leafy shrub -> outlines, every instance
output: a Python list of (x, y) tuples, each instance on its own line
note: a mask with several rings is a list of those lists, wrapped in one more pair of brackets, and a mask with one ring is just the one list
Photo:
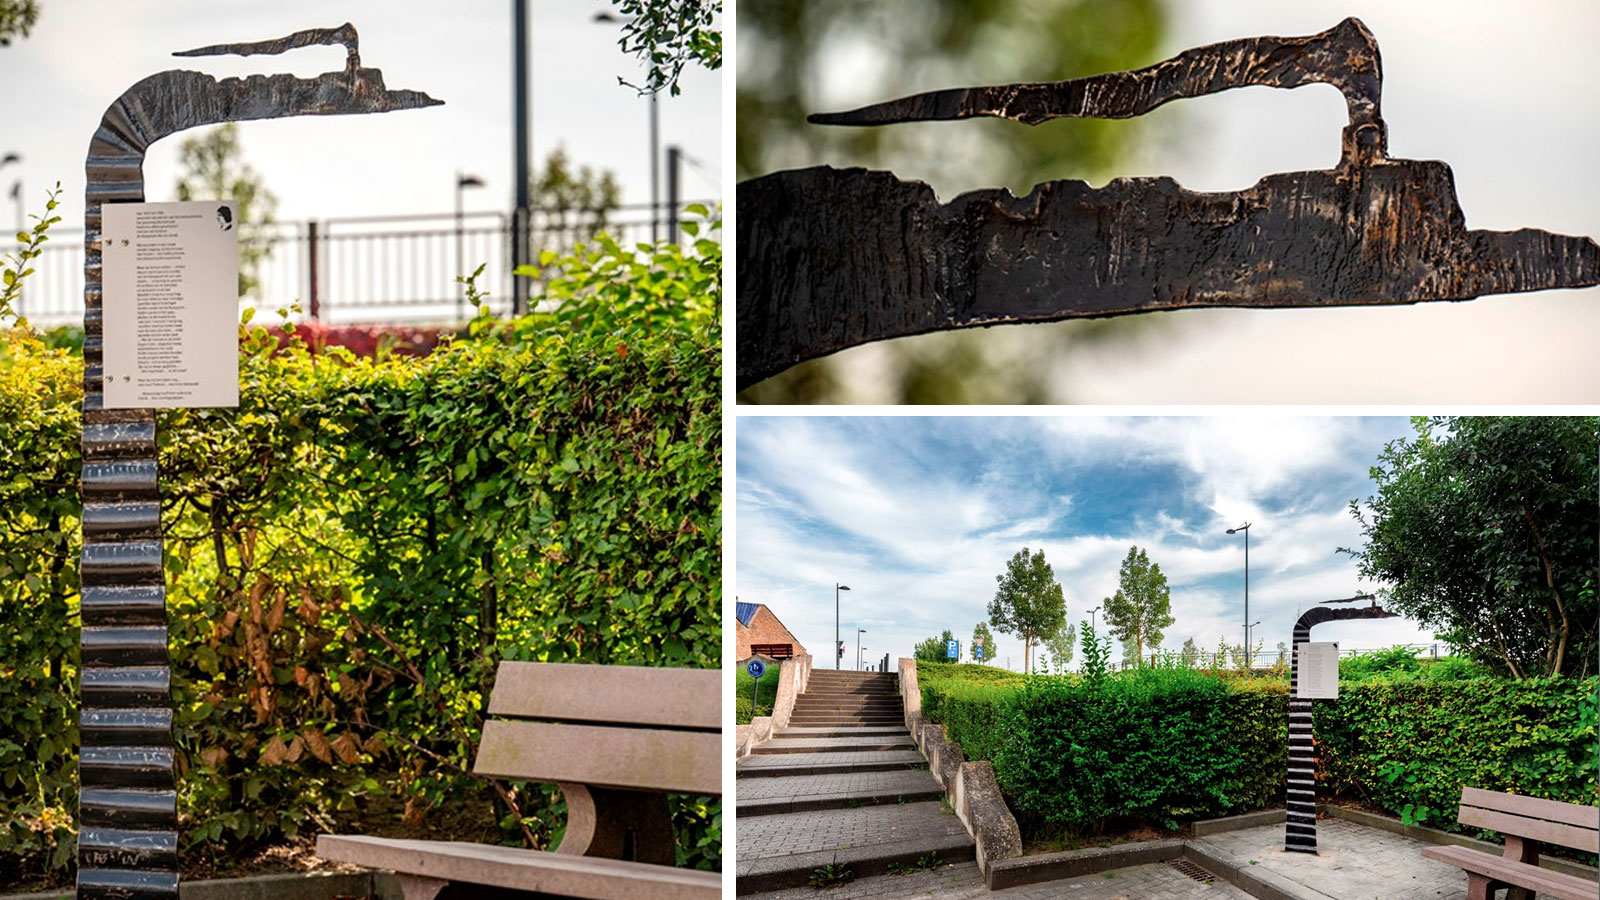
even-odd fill
[[(1259, 809), (1282, 799), (1286, 777), (1288, 685), (1284, 679), (1232, 677), (1177, 668), (1143, 668), (1110, 675), (1097, 687), (1087, 680), (1047, 676), (977, 681), (970, 666), (918, 665), (924, 715), (945, 725), (948, 738), (961, 744), (969, 759), (991, 759), (1008, 802), (1030, 840), (1093, 833), (1137, 820), (1173, 827), (1181, 821)], [(1597, 793), (1597, 679), (1520, 681), (1480, 677), (1475, 663), (1422, 661), (1414, 673), (1399, 668), (1342, 686), (1339, 701), (1315, 703), (1320, 787), (1329, 793), (1352, 793), (1410, 821), (1458, 831), (1453, 812), (1463, 785), (1592, 804)]]
[[(554, 787), (485, 780), (470, 774), (488, 688), (500, 658), (713, 668), (720, 663), (721, 336), (710, 297), (672, 315), (613, 313), (604, 332), (591, 332), (549, 314), (507, 324), (475, 322), (472, 334), (422, 358), (361, 359), (340, 348), (313, 356), (302, 344), (283, 352), (265, 329), (251, 328), (241, 347), (239, 408), (163, 411), (158, 426), (184, 854), (221, 860), (284, 837), (363, 821), (420, 835), (449, 829), (441, 806), (499, 825), (483, 837), (547, 848), (559, 839), (561, 807)], [(71, 866), (75, 785), (79, 424), (82, 362), (13, 331), (0, 348), (0, 648), (0, 811), (0, 878)], [(604, 266), (616, 278), (645, 278), (640, 293), (670, 294), (657, 280), (687, 279), (705, 289), (708, 271), (721, 272), (719, 246), (686, 253), (671, 245), (647, 256), (672, 261), (672, 274), (619, 247), (562, 261), (572, 279)], [(681, 863), (720, 868), (720, 800), (674, 797)], [(598, 308), (633, 289), (621, 285), (584, 300)]]

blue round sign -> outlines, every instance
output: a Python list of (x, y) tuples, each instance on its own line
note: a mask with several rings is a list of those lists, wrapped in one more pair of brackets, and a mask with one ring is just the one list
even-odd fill
[(747, 672), (753, 678), (759, 679), (763, 676), (765, 669), (764, 664), (758, 659), (752, 659), (747, 665)]

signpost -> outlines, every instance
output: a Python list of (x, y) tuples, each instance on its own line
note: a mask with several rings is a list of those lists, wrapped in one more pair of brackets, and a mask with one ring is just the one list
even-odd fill
[(81, 687), (77, 896), (82, 900), (176, 898), (179, 892), (176, 788), (154, 408), (165, 406), (237, 405), (237, 283), (227, 247), (236, 233), (224, 226), (236, 218), (230, 202), (211, 203), (200, 219), (144, 202), (142, 170), (147, 148), (159, 139), (188, 129), (231, 121), (305, 115), (365, 114), (427, 107), (441, 102), (417, 91), (388, 89), (379, 70), (361, 67), (356, 29), (348, 23), (337, 28), (306, 30), (272, 41), (203, 47), (178, 56), (275, 54), (312, 45), (343, 45), (348, 53), (344, 69), (304, 79), (288, 74), (219, 80), (202, 72), (170, 70), (139, 80), (108, 107), (91, 139), (86, 162), (84, 395), (82, 421)]
[(959, 660), (959, 642), (954, 639), (947, 641), (947, 658), (951, 660)]
[(747, 665), (746, 670), (753, 680), (753, 690), (751, 714), (754, 718), (758, 707), (759, 682), (765, 671), (765, 665), (758, 659), (751, 659)]
[(985, 654), (983, 637), (976, 637), (973, 643), (973, 650), (974, 656), (977, 661), (982, 662)]

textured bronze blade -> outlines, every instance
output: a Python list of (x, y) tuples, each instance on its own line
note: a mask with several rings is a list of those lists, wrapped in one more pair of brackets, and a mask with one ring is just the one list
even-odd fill
[(1380, 123), (1381, 60), (1374, 36), (1358, 18), (1348, 18), (1327, 31), (1304, 37), (1258, 37), (1233, 40), (1193, 49), (1146, 68), (1049, 83), (1027, 83), (942, 90), (915, 95), (838, 113), (813, 114), (807, 120), (818, 125), (873, 125), (992, 116), (1032, 125), (1057, 118), (1128, 118), (1141, 115), (1172, 100), (1200, 96), (1250, 85), (1290, 88), (1312, 83), (1329, 83), (1345, 95), (1351, 126)]
[(1306, 307), (1401, 304), (1600, 284), (1600, 248), (1593, 240), (1528, 229), (1507, 233), (1468, 230), (1445, 162), (1388, 159), (1380, 105), (1381, 63), (1375, 40), (1360, 21), (1348, 19), (1324, 33), (1301, 38), (1251, 37), (1198, 48), (1144, 69), (1049, 84), (1026, 84), (932, 92), (811, 120), (833, 124), (872, 124), (991, 115), (1033, 123), (1060, 116), (1127, 117), (1169, 101), (1247, 85), (1290, 87), (1320, 81), (1343, 91), (1351, 119), (1342, 134), (1343, 156), (1335, 169), (1274, 174), (1239, 192), (1203, 193), (1185, 190), (1170, 178), (1115, 179), (1100, 189), (1078, 181), (1045, 182), (1020, 199), (1003, 189), (973, 191), (942, 205), (928, 186), (883, 172), (823, 167), (780, 172), (743, 182), (737, 190), (737, 374), (740, 389), (798, 363), (871, 341), (960, 328), (1206, 307)]
[(274, 52), (312, 44), (342, 43), (350, 49), (348, 70), (305, 79), (286, 74), (218, 80), (197, 72), (167, 71), (141, 80), (110, 105), (92, 139), (86, 163), (84, 387), (81, 484), (84, 534), (81, 564), (81, 744), (77, 896), (82, 900), (150, 900), (179, 896), (177, 819), (155, 416), (151, 409), (107, 410), (103, 404), (102, 204), (143, 201), (142, 163), (150, 143), (198, 125), (313, 114), (361, 114), (436, 105), (441, 102), (416, 91), (387, 91), (378, 69), (359, 69), (354, 26), (303, 31), (273, 43), (208, 47), (187, 54)]

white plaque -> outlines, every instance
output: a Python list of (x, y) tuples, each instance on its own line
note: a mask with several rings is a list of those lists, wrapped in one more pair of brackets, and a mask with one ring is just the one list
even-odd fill
[(104, 408), (166, 408), (233, 407), (238, 406), (238, 260), (235, 204), (231, 201), (107, 204), (102, 207)]
[(1338, 699), (1338, 642), (1306, 642), (1295, 645), (1298, 656), (1297, 679), (1297, 697), (1305, 699)]

